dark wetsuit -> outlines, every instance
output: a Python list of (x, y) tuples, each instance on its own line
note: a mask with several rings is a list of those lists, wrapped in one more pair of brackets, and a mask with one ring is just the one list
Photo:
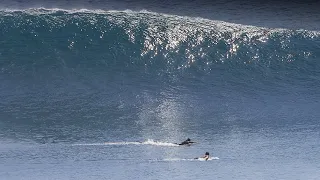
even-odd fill
[(179, 144), (180, 145), (186, 145), (190, 144), (190, 141), (184, 141)]
[(192, 143), (196, 143), (189, 140), (186, 140), (177, 145), (191, 145)]

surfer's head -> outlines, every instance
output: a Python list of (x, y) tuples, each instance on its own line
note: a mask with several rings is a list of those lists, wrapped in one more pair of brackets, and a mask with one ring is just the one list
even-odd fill
[(191, 141), (189, 138), (185, 141)]
[(209, 156), (209, 152), (206, 152), (205, 155), (208, 156)]

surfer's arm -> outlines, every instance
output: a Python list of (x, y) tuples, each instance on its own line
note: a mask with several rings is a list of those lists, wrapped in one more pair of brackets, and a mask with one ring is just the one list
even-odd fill
[(209, 158), (209, 156), (203, 156), (205, 157), (201, 157), (203, 158), (207, 161)]

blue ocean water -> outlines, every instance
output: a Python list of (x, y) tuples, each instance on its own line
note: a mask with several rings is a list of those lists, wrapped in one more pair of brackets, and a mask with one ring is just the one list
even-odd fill
[[(98, 2), (84, 2), (76, 4), (65, 1), (42, 4), (38, 2), (10, 2), (3, 3), (0, 14), (0, 179), (204, 179), (318, 179), (320, 175), (320, 133), (320, 101), (320, 41), (319, 14), (313, 9), (295, 14), (285, 8), (279, 10), (276, 18), (268, 15), (278, 6), (263, 5), (252, 12), (258, 16), (249, 16), (245, 8), (256, 4), (239, 4), (232, 6), (221, 2), (216, 5), (201, 3), (189, 14), (194, 2), (183, 4), (161, 4), (130, 1), (126, 3), (116, 2), (105, 4)], [(182, 147), (175, 145), (188, 137), (197, 142), (191, 146)], [(200, 161), (193, 158), (202, 156), (207, 151), (214, 158), (209, 161)], [(225, 11), (218, 11), (219, 7), (226, 7)]]

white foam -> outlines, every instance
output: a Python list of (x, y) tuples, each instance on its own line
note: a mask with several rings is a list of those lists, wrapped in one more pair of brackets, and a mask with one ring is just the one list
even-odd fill
[(73, 144), (73, 146), (99, 146), (116, 145), (145, 145), (162, 146), (180, 146), (178, 145), (173, 143), (165, 142), (155, 141), (151, 139), (149, 139), (143, 142), (113, 142), (97, 143), (89, 143), (77, 144)]
[(165, 142), (155, 141), (151, 139), (146, 140), (148, 141), (142, 142), (142, 144), (148, 145), (163, 146), (180, 146), (177, 144)]
[[(206, 161), (206, 160), (203, 158), (168, 158), (167, 159), (159, 160), (156, 161)], [(216, 160), (219, 160), (219, 157), (210, 157), (207, 161)]]

